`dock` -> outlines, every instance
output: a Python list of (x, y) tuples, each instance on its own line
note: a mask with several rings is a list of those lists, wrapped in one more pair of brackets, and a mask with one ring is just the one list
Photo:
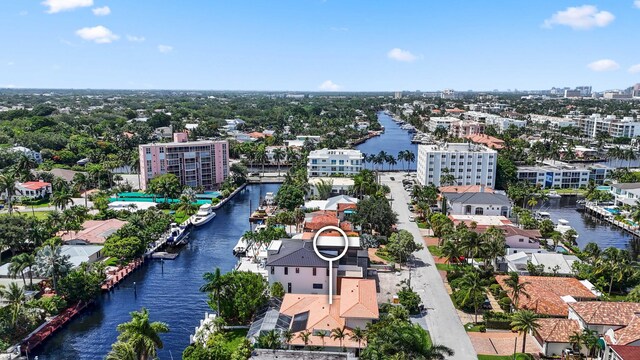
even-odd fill
[(73, 318), (83, 311), (91, 302), (87, 303), (81, 302), (66, 309), (62, 312), (43, 324), (26, 337), (22, 342), (20, 347), (21, 351), (28, 353), (30, 352), (67, 323)]
[(640, 227), (636, 226), (629, 225), (628, 223), (616, 220), (615, 219), (614, 215), (603, 207), (599, 206), (595, 203), (591, 202), (585, 202), (585, 212), (590, 215), (597, 218), (608, 222), (613, 225), (638, 238), (640, 238)]
[(106, 281), (103, 283), (101, 287), (103, 291), (109, 291), (123, 280), (134, 271), (140, 267), (144, 262), (144, 258), (139, 258), (132, 261), (121, 269), (117, 270), (116, 273), (108, 276)]
[(156, 259), (173, 260), (178, 257), (179, 253), (158, 252), (157, 252), (155, 254), (154, 252), (151, 256), (152, 259)]

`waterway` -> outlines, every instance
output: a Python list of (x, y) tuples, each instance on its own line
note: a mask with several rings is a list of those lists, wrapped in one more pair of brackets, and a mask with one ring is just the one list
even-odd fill
[[(410, 169), (415, 170), (417, 162), (417, 144), (411, 144), (412, 135), (408, 131), (401, 129), (399, 125), (393, 121), (391, 117), (383, 112), (378, 112), (377, 116), (380, 123), (385, 128), (385, 132), (380, 136), (372, 138), (355, 147), (366, 154), (377, 154), (381, 151), (384, 151), (388, 154), (396, 157), (400, 151), (409, 150), (414, 153), (416, 162), (410, 164), (398, 161), (397, 165), (390, 167), (394, 170), (406, 170), (408, 165)], [(365, 166), (370, 169), (373, 168), (374, 164), (366, 163)], [(389, 165), (383, 165), (384, 170), (389, 169)]]
[(111, 344), (116, 341), (117, 335), (116, 326), (131, 319), (129, 313), (145, 307), (149, 310), (152, 321), (161, 321), (169, 324), (170, 332), (161, 336), (165, 346), (159, 353), (159, 359), (180, 359), (182, 351), (189, 343), (189, 337), (209, 309), (206, 294), (199, 292), (199, 287), (203, 284), (202, 274), (220, 267), (223, 272), (231, 271), (236, 263), (236, 259), (232, 254), (232, 249), (241, 235), (250, 228), (248, 220), (251, 208), (255, 209), (261, 196), (268, 192), (276, 192), (279, 184), (265, 184), (261, 185), (249, 185), (226, 204), (216, 211), (217, 217), (209, 223), (191, 233), (189, 244), (185, 246), (175, 260), (161, 262), (153, 259), (121, 283), (115, 291), (103, 295), (95, 306), (74, 320), (29, 356), (38, 355), (40, 360), (102, 359), (109, 352)]
[(574, 228), (579, 235), (576, 241), (579, 247), (582, 248), (589, 242), (593, 242), (597, 244), (603, 249), (609, 247), (614, 247), (622, 249), (627, 249), (637, 254), (640, 249), (640, 243), (631, 235), (615, 226), (591, 216), (583, 212), (576, 211), (576, 197), (565, 197), (558, 199), (551, 199), (541, 206), (540, 210), (549, 212), (551, 216), (551, 220), (555, 223), (560, 219), (564, 219), (568, 221), (570, 226)]

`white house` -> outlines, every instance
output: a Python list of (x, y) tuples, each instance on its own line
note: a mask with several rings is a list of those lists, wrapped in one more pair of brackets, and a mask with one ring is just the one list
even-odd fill
[(343, 175), (348, 176), (357, 174), (363, 167), (363, 155), (361, 151), (348, 149), (323, 149), (310, 152), (308, 156), (307, 169), (307, 173), (308, 177), (323, 177), (335, 175)]
[(31, 157), (36, 163), (40, 164), (43, 160), (41, 155), (40, 152), (35, 151), (23, 146), (15, 146), (11, 148), (10, 147), (9, 151), (14, 152), (19, 152), (23, 154), (28, 157)]
[[(52, 193), (52, 187), (51, 183), (46, 182), (42, 181), (31, 181), (27, 182), (21, 183), (16, 183), (16, 190), (13, 198), (22, 199), (29, 199), (31, 200), (44, 198)], [(7, 198), (7, 192), (5, 191), (2, 193), (0, 193), (0, 198), (5, 199)]]
[(615, 196), (615, 205), (621, 205), (625, 204), (629, 205), (634, 206), (640, 198), (640, 183), (618, 183), (616, 184), (612, 184), (610, 192)]
[(484, 146), (468, 143), (445, 143), (433, 145), (419, 145), (418, 150), (417, 173), (417, 179), (422, 186), (433, 184), (437, 186), (441, 186), (441, 179), (443, 175), (448, 174), (453, 175), (458, 185), (484, 185), (493, 188), (495, 184), (496, 177), (497, 157), (497, 151)]
[(350, 191), (354, 184), (354, 180), (352, 178), (334, 177), (316, 177), (312, 178), (309, 178), (310, 192), (310, 196), (318, 196), (319, 194), (316, 186), (324, 181), (326, 183), (330, 183), (332, 188), (331, 192), (331, 196), (344, 195), (349, 194)]
[(447, 213), (459, 215), (478, 215), (501, 216), (509, 217), (512, 205), (508, 197), (502, 194), (486, 192), (468, 192), (464, 193), (442, 193), (447, 201), (448, 208)]

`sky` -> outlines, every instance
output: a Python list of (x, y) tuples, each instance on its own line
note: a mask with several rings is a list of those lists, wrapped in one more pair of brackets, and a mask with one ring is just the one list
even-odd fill
[(467, 90), (548, 89), (555, 87), (590, 85), (598, 91), (628, 87), (640, 81), (640, 0), (542, 0), (530, 1), (494, 0), (478, 1), (376, 0), (0, 0), (0, 87), (35, 88), (256, 90), (301, 91), (334, 91)]

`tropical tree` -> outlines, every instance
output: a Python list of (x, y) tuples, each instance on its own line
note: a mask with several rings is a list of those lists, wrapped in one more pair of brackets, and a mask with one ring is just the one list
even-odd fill
[(35, 272), (40, 275), (43, 276), (51, 277), (53, 284), (54, 291), (58, 292), (58, 279), (68, 273), (72, 266), (69, 260), (69, 255), (62, 255), (60, 245), (44, 245), (37, 253), (35, 261)]
[(322, 347), (324, 347), (324, 339), (327, 335), (327, 333), (321, 330), (321, 331), (318, 332), (318, 336), (322, 342)]
[(356, 341), (358, 344), (358, 349), (360, 352), (361, 348), (361, 342), (366, 339), (366, 330), (364, 330), (359, 327), (355, 327), (354, 329), (353, 327), (351, 334), (349, 338), (352, 341)]
[(263, 333), (258, 337), (257, 342), (258, 347), (263, 348), (267, 348), (272, 349), (275, 354), (275, 350), (281, 348), (282, 344), (281, 337), (277, 330), (272, 330), (265, 333)]
[(595, 275), (604, 275), (609, 277), (609, 282), (608, 293), (610, 296), (614, 281), (620, 282), (628, 276), (633, 269), (631, 266), (630, 255), (628, 251), (612, 247), (610, 247), (603, 251), (601, 256), (596, 260), (595, 269)]
[(294, 333), (290, 330), (292, 329), (288, 329), (282, 332), (282, 336), (285, 341), (285, 342), (290, 349), (290, 343), (294, 337)]
[(303, 331), (298, 334), (298, 338), (302, 340), (306, 348), (307, 345), (308, 346), (310, 340), (311, 334), (312, 333), (307, 330)]
[(340, 346), (342, 349), (343, 347), (343, 341), (347, 334), (344, 328), (338, 327), (337, 327), (331, 330), (331, 338), (335, 340), (339, 340)]
[(509, 290), (512, 296), (514, 304), (514, 307), (517, 311), (520, 297), (523, 296), (530, 300), (530, 294), (527, 293), (526, 288), (530, 283), (526, 281), (520, 281), (519, 274), (515, 272), (510, 272), (509, 277), (504, 279), (504, 284)]
[(51, 199), (51, 204), (55, 206), (56, 208), (60, 208), (61, 210), (65, 210), (68, 205), (73, 204), (73, 194), (67, 186), (62, 186), (53, 192)]
[(129, 344), (133, 349), (137, 360), (155, 359), (157, 356), (157, 349), (163, 348), (163, 343), (160, 337), (160, 334), (169, 332), (169, 328), (167, 324), (160, 322), (150, 322), (148, 310), (145, 307), (139, 312), (135, 311), (130, 313), (132, 319), (128, 322), (120, 324), (116, 327), (119, 333), (118, 341)]
[(316, 191), (318, 192), (318, 197), (322, 200), (328, 199), (331, 196), (333, 188), (333, 180), (329, 179), (327, 179), (329, 180), (321, 179), (315, 184)]
[(482, 282), (482, 279), (479, 272), (475, 270), (473, 270), (466, 273), (460, 280), (459, 285), (461, 294), (460, 305), (464, 307), (471, 305), (474, 307), (475, 323), (478, 323), (478, 314), (479, 300), (484, 295), (485, 287)]
[(74, 187), (76, 191), (80, 193), (84, 192), (85, 207), (89, 208), (88, 207), (88, 195), (86, 192), (91, 185), (90, 179), (83, 173), (79, 172), (74, 175), (73, 180)]
[(3, 288), (5, 287), (0, 288), (0, 295), (8, 305), (7, 305), (10, 310), (11, 316), (11, 324), (14, 329), (17, 323), (17, 320), (23, 309), (23, 306), (26, 299), (23, 289), (19, 286), (18, 286), (16, 282), (11, 282), (8, 289)]
[(107, 355), (105, 359), (108, 360), (140, 360), (133, 346), (127, 342), (117, 341), (112, 344), (112, 349)]
[(12, 200), (18, 190), (16, 184), (16, 177), (15, 173), (11, 172), (6, 172), (0, 175), (0, 194), (5, 194), (7, 207), (9, 214), (12, 214), (13, 210), (13, 204)]
[(207, 282), (199, 288), (201, 292), (210, 292), (217, 304), (217, 309), (220, 309), (220, 292), (224, 285), (222, 276), (219, 268), (217, 267), (213, 273), (207, 272), (203, 275), (203, 279)]
[(281, 161), (285, 159), (285, 153), (283, 149), (281, 148), (275, 148), (273, 151), (273, 160), (276, 162), (278, 171), (278, 175), (280, 175), (280, 169)]
[(529, 310), (522, 310), (517, 312), (513, 315), (511, 324), (512, 330), (516, 331), (523, 335), (522, 349), (522, 353), (525, 353), (526, 347), (526, 340), (527, 334), (536, 330), (541, 326), (538, 322), (539, 316), (535, 313)]

